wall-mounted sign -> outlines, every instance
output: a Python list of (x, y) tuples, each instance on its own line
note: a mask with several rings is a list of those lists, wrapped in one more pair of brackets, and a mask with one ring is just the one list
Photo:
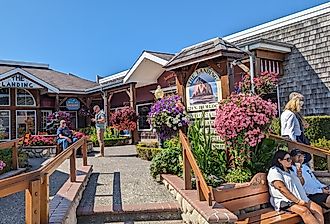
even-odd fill
[(43, 88), (43, 87), (31, 81), (21, 74), (15, 74), (15, 75), (0, 81), (0, 87), (5, 88), (19, 88), (30, 89)]
[(78, 99), (74, 98), (70, 98), (66, 100), (66, 108), (69, 110), (79, 110), (80, 108), (80, 101)]
[(212, 69), (207, 67), (208, 68), (201, 68), (196, 70), (189, 78), (187, 82), (186, 89), (186, 94), (187, 110), (189, 111), (212, 110), (216, 109), (218, 104), (222, 98), (221, 87), (221, 80), (218, 74)]

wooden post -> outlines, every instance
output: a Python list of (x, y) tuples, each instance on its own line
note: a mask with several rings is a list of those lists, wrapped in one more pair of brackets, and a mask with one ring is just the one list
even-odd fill
[(186, 151), (183, 147), (183, 174), (185, 186), (185, 190), (190, 190), (192, 189), (191, 174), (191, 164), (190, 166), (186, 153)]
[(25, 190), (25, 214), (26, 224), (39, 224), (40, 222), (40, 180), (36, 180), (30, 182), (29, 188)]
[(40, 223), (44, 224), (48, 223), (49, 219), (49, 178), (48, 174), (47, 174), (43, 176), (43, 180), (40, 186)]
[(327, 167), (329, 173), (330, 171), (330, 156), (327, 156)]
[(82, 146), (83, 163), (83, 166), (87, 166), (87, 141), (85, 136), (84, 141), (84, 142)]
[(74, 149), (72, 149), (72, 153), (70, 157), (70, 178), (71, 182), (76, 182), (76, 150)]
[(16, 143), (15, 141), (12, 147), (12, 168), (16, 170), (19, 168), (18, 159), (18, 152)]
[(203, 193), (200, 184), (201, 186), (200, 181), (196, 175), (196, 184), (198, 195), (198, 197), (200, 201), (205, 201), (206, 199)]

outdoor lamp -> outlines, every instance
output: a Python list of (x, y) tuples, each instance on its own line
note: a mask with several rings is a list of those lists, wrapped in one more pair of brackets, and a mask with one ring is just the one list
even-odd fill
[(158, 85), (156, 90), (155, 91), (154, 95), (157, 100), (162, 99), (164, 96), (164, 92), (161, 87), (162, 86)]

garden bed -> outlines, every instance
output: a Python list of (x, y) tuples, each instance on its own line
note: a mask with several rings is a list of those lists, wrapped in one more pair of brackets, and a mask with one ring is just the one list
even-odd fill
[[(104, 142), (106, 147), (117, 146), (126, 145), (131, 143), (131, 139), (124, 137), (117, 137), (119, 138), (104, 139)], [(93, 141), (93, 145), (94, 147), (98, 147), (99, 145), (98, 141)]]

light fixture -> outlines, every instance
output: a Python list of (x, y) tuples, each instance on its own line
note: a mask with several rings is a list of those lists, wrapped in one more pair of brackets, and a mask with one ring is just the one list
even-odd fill
[(154, 95), (157, 100), (159, 100), (163, 98), (164, 96), (164, 91), (162, 89), (160, 85), (158, 85), (156, 90), (155, 91)]

